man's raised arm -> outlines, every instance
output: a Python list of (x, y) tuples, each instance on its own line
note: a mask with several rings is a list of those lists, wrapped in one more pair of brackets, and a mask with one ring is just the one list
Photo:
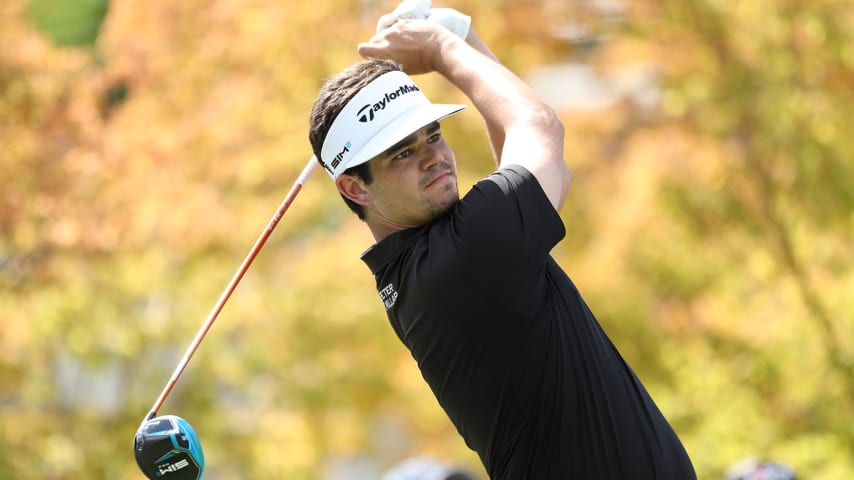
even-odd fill
[[(521, 165), (533, 173), (555, 209), (560, 210), (571, 182), (571, 176), (563, 158), (564, 132), (563, 126), (553, 109), (542, 100), (538, 94), (508, 69), (442, 27), (428, 21), (403, 19), (381, 31), (370, 40), (359, 45), (358, 52), (365, 57), (389, 58), (402, 65), (406, 73), (417, 74), (434, 71), (443, 75), (469, 97), (486, 121), (492, 141), (499, 144), (493, 146), (501, 168), (512, 164)], [(498, 140), (503, 136), (503, 144)]]

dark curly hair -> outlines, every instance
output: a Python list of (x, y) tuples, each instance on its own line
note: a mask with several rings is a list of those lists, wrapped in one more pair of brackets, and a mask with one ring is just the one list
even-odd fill
[[(345, 106), (359, 91), (381, 75), (394, 71), (402, 71), (401, 67), (396, 63), (390, 60), (368, 59), (352, 65), (338, 74), (328, 79), (317, 95), (310, 114), (309, 139), (315, 156), (322, 164), (321, 153), (324, 140), (335, 119)], [(374, 181), (367, 163), (363, 164), (347, 169), (344, 173), (361, 178), (367, 185)], [(361, 220), (365, 220), (364, 207), (341, 195), (348, 206)]]

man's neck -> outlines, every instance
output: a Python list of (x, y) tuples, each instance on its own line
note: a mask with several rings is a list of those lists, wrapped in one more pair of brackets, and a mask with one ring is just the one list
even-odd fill
[(418, 227), (416, 226), (409, 226), (390, 224), (383, 222), (372, 222), (368, 221), (367, 224), (375, 240), (375, 243), (378, 243), (385, 238), (390, 235), (400, 231)]

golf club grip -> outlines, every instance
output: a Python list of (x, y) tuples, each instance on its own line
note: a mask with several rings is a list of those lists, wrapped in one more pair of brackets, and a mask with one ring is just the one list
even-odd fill
[(204, 323), (189, 346), (182, 359), (174, 371), (170, 379), (154, 404), (146, 419), (154, 418), (171, 391), (218, 315), (255, 258), (295, 198), (318, 164), (317, 158), (312, 156), (273, 216), (238, 269), (225, 289)]

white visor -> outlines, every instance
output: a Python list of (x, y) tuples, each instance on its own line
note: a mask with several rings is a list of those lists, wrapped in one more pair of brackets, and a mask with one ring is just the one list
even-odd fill
[(432, 104), (415, 84), (409, 76), (400, 71), (393, 71), (381, 75), (359, 91), (345, 106), (332, 123), (321, 149), (321, 163), (333, 179), (349, 168), (365, 163), (380, 154), (419, 129), (463, 109), (466, 105), (446, 104)]

